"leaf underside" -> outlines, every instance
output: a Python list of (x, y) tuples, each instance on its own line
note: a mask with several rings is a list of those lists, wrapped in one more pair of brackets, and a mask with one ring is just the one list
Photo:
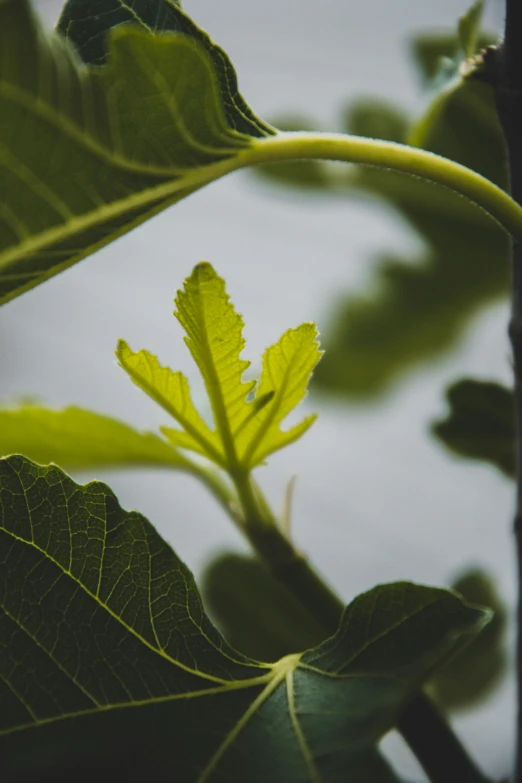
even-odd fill
[[(150, 15), (156, 8), (158, 34), (132, 13), (133, 23), (123, 24), (131, 13), (130, 6), (120, 3), (70, 3), (65, 9), (61, 27), (66, 27), (67, 41), (61, 33), (45, 34), (31, 11), (28, 0), (4, 0), (0, 5), (0, 234), (0, 302), (4, 302), (56, 274), (233, 167), (213, 171), (212, 164), (231, 160), (255, 137), (273, 132), (250, 112), (237, 92), (237, 79), (227, 56), (185, 16), (178, 6), (166, 0), (141, 4)], [(81, 63), (75, 47), (87, 58), (88, 51), (79, 39), (87, 30), (92, 46), (103, 47), (108, 60), (104, 66)], [(98, 13), (102, 7), (112, 7), (108, 14)]]
[(37, 771), (40, 780), (67, 780), (73, 770), (117, 771), (130, 781), (152, 774), (173, 774), (178, 783), (228, 780), (283, 783), (338, 782), (341, 772), (352, 771), (352, 781), (368, 781), (380, 766), (385, 781), (394, 779), (378, 756), (375, 743), (393, 723), (397, 711), (431, 669), (463, 637), (483, 626), (486, 614), (463, 603), (454, 593), (402, 583), (379, 587), (358, 597), (346, 610), (337, 634), (314, 650), (267, 665), (246, 658), (229, 647), (205, 615), (192, 575), (145, 518), (135, 512), (123, 512), (112, 492), (100, 482), (79, 486), (56, 467), (40, 467), (21, 456), (0, 460), (0, 770), (5, 778)]

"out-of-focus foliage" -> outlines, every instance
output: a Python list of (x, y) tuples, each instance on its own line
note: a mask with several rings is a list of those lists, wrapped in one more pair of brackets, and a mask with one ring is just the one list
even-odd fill
[(447, 418), (435, 422), (432, 426), (432, 431), (450, 450), (459, 455), (471, 459), (485, 461), (494, 465), (508, 476), (513, 478), (515, 474), (515, 437), (513, 392), (497, 383), (465, 379), (454, 384), (447, 390), (446, 394), (450, 410)]
[(446, 664), (437, 671), (429, 687), (432, 694), (442, 707), (454, 711), (471, 709), (487, 699), (502, 681), (507, 669), (507, 654), (505, 644), (506, 610), (492, 579), (480, 569), (472, 569), (462, 574), (451, 586), (471, 603), (488, 607), (494, 611), (493, 618), (486, 628)]
[(325, 635), (322, 629), (295, 598), (273, 577), (262, 562), (254, 557), (225, 552), (217, 556), (207, 564), (202, 577), (201, 590), (205, 607), (231, 645), (236, 649), (257, 660), (274, 661), (286, 655), (298, 652), (320, 643)]
[[(304, 170), (297, 164), (277, 170), (275, 165), (263, 171), (272, 181), (321, 193), (360, 198), (361, 194), (377, 198), (402, 215), (426, 247), (419, 258), (403, 258), (390, 249), (378, 257), (366, 292), (350, 294), (338, 303), (335, 317), (324, 339), (327, 352), (314, 378), (317, 387), (352, 398), (362, 398), (384, 392), (392, 382), (412, 368), (451, 347), (473, 315), (508, 292), (508, 240), (500, 228), (480, 210), (452, 192), (404, 175), (364, 167), (347, 169), (318, 164)], [(480, 7), (478, 3), (460, 24), (459, 32), (451, 36), (422, 37), (413, 42), (413, 53), (422, 81), (430, 80), (431, 96), (423, 117), (414, 121), (380, 100), (362, 100), (350, 106), (344, 111), (342, 131), (411, 143), (469, 166), (504, 188), (507, 184), (504, 147), (490, 88), (470, 72), (469, 54), (492, 39), (479, 33)], [(306, 121), (306, 128), (318, 124)]]

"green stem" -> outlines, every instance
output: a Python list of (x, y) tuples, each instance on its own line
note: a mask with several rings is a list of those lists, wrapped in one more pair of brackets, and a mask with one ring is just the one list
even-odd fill
[(187, 466), (182, 469), (193, 476), (204, 485), (231, 519), (237, 525), (242, 529), (242, 516), (238, 498), (234, 491), (222, 477), (216, 472), (210, 468), (204, 468), (192, 463), (187, 460)]
[(504, 191), (486, 178), (458, 163), (421, 149), (385, 141), (339, 134), (299, 132), (295, 133), (284, 132), (261, 139), (255, 139), (245, 150), (240, 152), (232, 159), (213, 165), (238, 169), (261, 164), (309, 159), (322, 159), (382, 167), (422, 178), (446, 187), (464, 196), (483, 209), (514, 237), (522, 242), (522, 208)]

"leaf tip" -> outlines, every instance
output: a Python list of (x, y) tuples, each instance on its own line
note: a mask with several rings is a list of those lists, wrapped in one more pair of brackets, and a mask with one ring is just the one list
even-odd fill
[(122, 359), (131, 352), (130, 346), (128, 344), (123, 338), (119, 338), (116, 349), (115, 350), (115, 354), (119, 361), (121, 362)]

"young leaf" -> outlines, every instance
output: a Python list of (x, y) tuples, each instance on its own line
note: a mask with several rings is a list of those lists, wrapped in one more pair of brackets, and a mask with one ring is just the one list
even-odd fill
[[(255, 379), (246, 383), (241, 379), (251, 363), (240, 358), (245, 342), (243, 335), (243, 319), (235, 310), (225, 289), (225, 284), (209, 263), (200, 263), (186, 280), (183, 289), (177, 293), (175, 314), (187, 334), (185, 341), (202, 375), (211, 404), (219, 442), (217, 446), (222, 465), (224, 456), (228, 467), (233, 471), (239, 465), (247, 471), (260, 464), (270, 454), (299, 438), (311, 425), (316, 417), (311, 415), (285, 432), (280, 429), (281, 423), (305, 396), (312, 372), (322, 353), (318, 349), (316, 328), (314, 324), (304, 324), (285, 333), (278, 343), (268, 348), (263, 357), (261, 380), (257, 388)], [(187, 447), (178, 431), (163, 427), (163, 431), (174, 445)], [(172, 416), (193, 436), (177, 410), (171, 409)], [(207, 439), (216, 438), (216, 433), (210, 431)], [(172, 398), (172, 392), (168, 391), (163, 398)], [(206, 455), (213, 458), (211, 451), (207, 449)], [(168, 405), (158, 400), (168, 410)]]
[(0, 770), (3, 777), (37, 773), (40, 780), (66, 781), (79, 768), (100, 774), (114, 769), (128, 781), (139, 781), (152, 774), (173, 775), (178, 783), (214, 783), (225, 778), (233, 783), (302, 783), (333, 783), (346, 775), (355, 780), (372, 780), (370, 773), (385, 768), (377, 756), (376, 741), (393, 725), (397, 712), (435, 666), (464, 637), (481, 629), (488, 614), (463, 602), (451, 592), (402, 583), (378, 587), (358, 597), (346, 610), (336, 635), (311, 651), (283, 658), (274, 664), (261, 664), (236, 653), (217, 632), (205, 614), (191, 574), (143, 516), (122, 510), (109, 488), (96, 482), (80, 487), (56, 467), (40, 467), (20, 456), (0, 461)]
[(32, 460), (41, 463), (55, 462), (67, 468), (142, 466), (162, 466), (186, 469), (192, 465), (177, 450), (153, 433), (141, 432), (113, 418), (75, 407), (71, 407), (61, 410), (54, 410), (31, 405), (0, 409), (0, 455), (23, 453)]
[(168, 0), (141, 4), (162, 19), (162, 8), (184, 20), (179, 32), (154, 33), (133, 14), (134, 24), (121, 24), (131, 11), (127, 6), (87, 3), (71, 4), (63, 19), (70, 41), (86, 32), (93, 45), (107, 46), (106, 65), (84, 65), (61, 34), (46, 35), (31, 11), (28, 0), (4, 0), (0, 4), (0, 159), (2, 166), (0, 186), (0, 302), (6, 301), (61, 271), (203, 185), (233, 169), (235, 156), (250, 145), (252, 138), (272, 132), (249, 113), (235, 90), (235, 75), (227, 57)]
[(450, 408), (447, 418), (434, 423), (431, 428), (437, 438), (456, 454), (469, 458), (489, 462), (497, 467), (509, 477), (515, 477), (515, 437), (513, 392), (497, 383), (465, 379), (454, 384), (445, 392)]
[(222, 466), (225, 462), (225, 457), (220, 440), (216, 432), (212, 431), (197, 411), (192, 401), (188, 380), (181, 372), (173, 372), (169, 367), (163, 367), (155, 356), (144, 350), (133, 352), (124, 340), (120, 340), (116, 352), (120, 365), (127, 373), (134, 383), (153, 399), (182, 426), (183, 431), (166, 428), (161, 428), (173, 446), (190, 450), (203, 455)]
[(313, 423), (317, 418), (316, 414), (308, 416), (298, 424), (285, 431), (280, 430), (280, 425), (288, 415), (306, 397), (308, 385), (314, 369), (322, 355), (317, 342), (318, 332), (314, 323), (305, 323), (295, 329), (291, 329), (284, 333), (278, 342), (267, 349), (263, 355), (262, 370), (259, 386), (257, 387), (253, 405), (266, 401), (255, 413), (244, 427), (237, 439), (237, 447), (242, 463), (251, 467), (258, 465), (270, 454), (297, 440)]

